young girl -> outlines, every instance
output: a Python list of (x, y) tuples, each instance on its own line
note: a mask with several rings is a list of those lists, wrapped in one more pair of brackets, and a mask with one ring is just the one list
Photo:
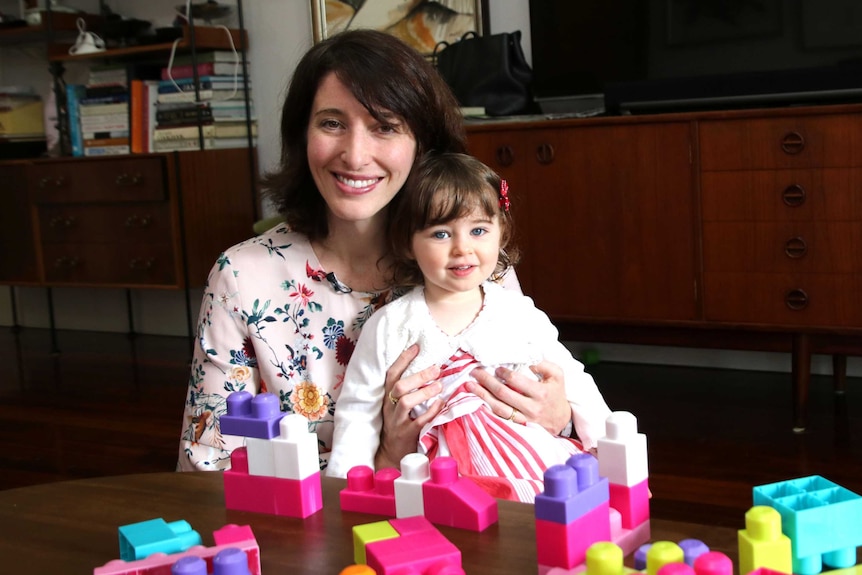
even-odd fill
[[(480, 161), (460, 153), (430, 154), (417, 164), (402, 193), (393, 202), (389, 228), (394, 256), (393, 285), (414, 286), (410, 292), (379, 310), (367, 322), (348, 366), (335, 418), (333, 449), (328, 470), (329, 475), (343, 476), (355, 465), (373, 466), (381, 437), (382, 410), (385, 400), (396, 406), (402, 399), (384, 388), (385, 373), (406, 347), (419, 343), (420, 352), (404, 374), (439, 365), (442, 390), (439, 396), (412, 406), (410, 417), (419, 418), (441, 400), (444, 406), (421, 430), (417, 449), (431, 458), (448, 454), (457, 460), (460, 473), (473, 479), (495, 497), (531, 502), (542, 489), (543, 470), (568, 459), (572, 454), (594, 448), (610, 411), (593, 380), (558, 340), (558, 333), (544, 313), (534, 307), (531, 299), (495, 283), (516, 260), (507, 183)], [(543, 360), (550, 360), (563, 368), (576, 439), (554, 435), (541, 426), (526, 422), (516, 408), (507, 419), (496, 415), (480, 397), (469, 391), (476, 367), (492, 371), (501, 365), (522, 373), (533, 374), (529, 367)]]

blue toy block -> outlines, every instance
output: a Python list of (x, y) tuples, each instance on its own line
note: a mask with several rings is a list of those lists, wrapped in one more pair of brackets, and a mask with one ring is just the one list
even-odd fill
[(183, 552), (195, 545), (202, 545), (202, 540), (199, 534), (191, 528), (190, 524), (183, 520), (167, 523), (160, 518), (119, 527), (119, 536), (120, 558), (125, 561), (133, 561), (143, 559), (157, 552), (168, 554)]
[(261, 393), (255, 396), (247, 391), (232, 392), (227, 399), (227, 412), (220, 417), (220, 431), (224, 434), (265, 439), (271, 439), (280, 435), (279, 422), (287, 414), (280, 411), (280, 403), (278, 397), (271, 393)]
[(848, 568), (856, 565), (856, 548), (862, 544), (862, 497), (820, 476), (810, 476), (802, 478), (753, 487), (753, 505), (765, 505), (775, 508), (781, 516), (782, 532), (792, 540), (793, 572), (799, 575), (815, 575), (821, 571), (824, 564), (834, 568)]
[(609, 502), (609, 488), (608, 479), (598, 477), (598, 462), (591, 454), (579, 454), (574, 456), (564, 465), (551, 466), (544, 472), (544, 492), (535, 497), (535, 518), (555, 523), (568, 524), (581, 517), (596, 507)]

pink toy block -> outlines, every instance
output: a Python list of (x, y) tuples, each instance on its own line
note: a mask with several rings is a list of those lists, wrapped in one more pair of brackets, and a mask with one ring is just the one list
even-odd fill
[(347, 486), (339, 493), (341, 510), (356, 512), (396, 517), (396, 506), (394, 490), (394, 480), (400, 476), (400, 472), (393, 468), (380, 469), (376, 474), (369, 466), (355, 466), (347, 472)]
[(305, 518), (322, 509), (323, 505), (322, 498), (322, 488), (320, 471), (302, 480), (275, 478), (274, 505), (274, 515)]
[(710, 551), (699, 556), (694, 563), (694, 568), (697, 575), (733, 575), (733, 564), (729, 557), (720, 552), (714, 551)]
[(395, 538), (382, 540), (366, 544), (367, 564), (379, 575), (390, 575), (408, 569), (410, 573), (426, 575), (454, 575), (462, 572), (460, 550), (440, 533), (426, 518), (416, 516), (401, 521), (400, 529), (393, 524), (400, 536)]
[(626, 555), (632, 554), (642, 545), (651, 539), (651, 534), (650, 521), (645, 521), (631, 530), (622, 530), (622, 532), (612, 537), (612, 541), (621, 547)]
[(621, 515), (623, 529), (631, 529), (649, 519), (649, 497), (648, 480), (645, 480), (631, 487), (610, 483), (609, 489), (610, 506), (619, 511)]
[(663, 566), (657, 571), (657, 575), (696, 575), (694, 568), (683, 562), (678, 563), (668, 563)]
[[(790, 572), (779, 571), (765, 567), (760, 567), (750, 572), (749, 571), (748, 575), (790, 575)], [(830, 573), (837, 574), (837, 570)], [(862, 568), (862, 566), (859, 567)]]
[(609, 488), (607, 479), (597, 477), (598, 462), (591, 454), (581, 454), (584, 458), (572, 458), (568, 464), (551, 466), (544, 472), (544, 492), (535, 497), (535, 518), (567, 525), (603, 503), (607, 509), (609, 500)]
[(606, 502), (589, 511), (580, 517), (567, 524), (540, 519), (536, 519), (536, 535), (537, 561), (539, 565), (571, 569), (585, 562), (587, 548), (597, 542), (610, 540), (609, 511), (608, 503)]
[(215, 545), (219, 546), (250, 541), (256, 541), (250, 526), (246, 525), (228, 524), (213, 532), (213, 538)]
[[(252, 537), (247, 540), (236, 540), (224, 545), (218, 545), (211, 547), (195, 546), (183, 552), (169, 555), (162, 553), (156, 553), (145, 559), (129, 562), (118, 559), (111, 561), (100, 567), (94, 568), (93, 575), (168, 575), (171, 571), (171, 566), (184, 557), (196, 557), (203, 558), (207, 564), (208, 572), (213, 572), (212, 561), (217, 554), (228, 549), (239, 549), (247, 556), (248, 570), (252, 575), (261, 575), (259, 547), (250, 529), (246, 526), (238, 530), (230, 529), (217, 531), (220, 538), (228, 537), (230, 538), (239, 537), (241, 533), (246, 533)], [(225, 526), (229, 528), (237, 526)]]
[(220, 417), (219, 422), (221, 433), (225, 434), (266, 439), (270, 439), (279, 435), (279, 421), (285, 414), (280, 411), (280, 403), (278, 397), (271, 393), (261, 393), (254, 397), (249, 391), (232, 392), (227, 399), (227, 412)]
[(470, 479), (459, 476), (457, 462), (452, 457), (440, 456), (430, 463), (431, 478), (423, 484), (423, 494), (425, 509), (425, 517), (434, 524), (449, 526), (481, 532), (489, 526), (498, 521), (498, 512), (497, 501)]

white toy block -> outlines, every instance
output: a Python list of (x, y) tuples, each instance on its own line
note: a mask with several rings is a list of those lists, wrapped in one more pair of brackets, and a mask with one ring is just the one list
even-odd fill
[(246, 441), (249, 475), (266, 476), (272, 477), (275, 473), (274, 456), (272, 448), (271, 440), (251, 437), (246, 437)]
[(416, 516), (424, 516), (423, 483), (430, 478), (430, 466), (428, 456), (418, 453), (411, 453), (401, 459), (401, 475), (394, 480), (394, 489), (396, 508), (396, 518), (402, 518)]
[(637, 485), (648, 478), (648, 463), (646, 435), (637, 432), (637, 420), (631, 412), (619, 411), (611, 414), (606, 421), (606, 436), (597, 441), (599, 469), (599, 476), (608, 478), (609, 483), (630, 487)]
[(298, 480), (302, 480), (320, 471), (318, 441), (316, 433), (309, 432), (307, 419), (299, 414), (291, 413), (282, 418), (279, 425), (280, 433), (278, 437), (271, 440), (274, 462), (274, 473), (275, 477)]

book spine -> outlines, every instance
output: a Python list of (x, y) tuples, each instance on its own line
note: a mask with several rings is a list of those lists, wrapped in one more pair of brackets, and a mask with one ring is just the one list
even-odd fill
[(84, 92), (84, 86), (73, 84), (67, 84), (66, 91), (70, 142), (72, 150), (72, 155), (78, 157), (83, 156), (83, 139), (79, 113), (79, 101)]
[(144, 145), (145, 152), (153, 152), (153, 142), (152, 137), (157, 123), (156, 112), (158, 83), (154, 81), (147, 81), (145, 84), (145, 103), (144, 107), (145, 111), (145, 122)]
[(81, 105), (100, 104), (107, 104), (129, 102), (129, 96), (127, 92), (122, 94), (118, 94), (102, 97), (85, 97), (81, 99)]
[(144, 106), (144, 85), (142, 80), (136, 79), (131, 80), (131, 103), (130, 126), (130, 145), (132, 153), (142, 153), (146, 151), (144, 148)]
[(130, 145), (108, 145), (106, 146), (89, 146), (84, 148), (84, 156), (122, 155), (130, 153)]
[(80, 105), (79, 113), (82, 117), (85, 116), (127, 113), (129, 107), (127, 103), (121, 103), (117, 104), (100, 104)]
[(160, 111), (156, 112), (156, 118), (159, 125), (186, 124), (197, 122), (199, 118), (202, 121), (207, 121), (213, 119), (213, 112), (211, 108), (207, 107), (203, 107), (199, 109), (193, 108), (180, 109)]
[(84, 148), (85, 150), (90, 147), (123, 146), (130, 146), (130, 141), (128, 136), (124, 137), (116, 138), (88, 139), (84, 138)]
[(94, 140), (114, 138), (130, 138), (130, 130), (118, 130), (116, 131), (99, 131), (83, 132), (82, 135), (83, 140)]
[[(171, 76), (175, 79), (193, 78), (194, 74), (194, 69), (192, 65), (181, 65), (179, 66), (173, 66), (170, 70), (170, 77), (168, 74), (168, 68), (163, 68), (161, 71), (161, 80), (168, 80)], [(215, 67), (213, 62), (205, 62), (197, 65), (197, 70), (198, 76), (212, 75), (214, 73)]]
[[(248, 130), (246, 124), (219, 124), (211, 123), (201, 125), (200, 130), (205, 138), (235, 138), (247, 136)], [(161, 141), (179, 139), (187, 139), (198, 138), (199, 134), (199, 130), (197, 125), (187, 125), (187, 126), (168, 128), (157, 128), (154, 134), (154, 141)], [(257, 134), (256, 125), (251, 126), (253, 135)]]

